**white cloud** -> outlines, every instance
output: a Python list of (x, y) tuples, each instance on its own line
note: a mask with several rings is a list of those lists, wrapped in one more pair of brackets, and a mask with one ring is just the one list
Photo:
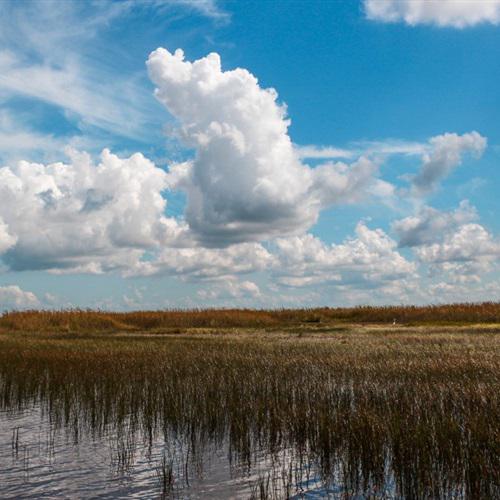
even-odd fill
[[(38, 113), (60, 112), (68, 123), (67, 131), (73, 135), (71, 141), (77, 148), (84, 146), (73, 141), (91, 142), (93, 151), (99, 151), (111, 141), (124, 137), (150, 144), (152, 139), (161, 140), (159, 130), (164, 119), (151, 95), (150, 85), (142, 70), (136, 71), (124, 70), (137, 64), (128, 51), (124, 49), (121, 35), (118, 43), (110, 42), (109, 37), (103, 40), (103, 32), (111, 27), (118, 31), (126, 24), (132, 25), (136, 17), (151, 15), (162, 18), (162, 22), (171, 22), (184, 16), (196, 14), (210, 18), (217, 22), (229, 21), (229, 16), (212, 0), (154, 0), (143, 2), (102, 0), (95, 2), (44, 0), (31, 0), (27, 1), (3, 0), (0, 12), (0, 102), (17, 109), (19, 105), (13, 104), (21, 98), (28, 108), (34, 101), (43, 102), (43, 106), (37, 105)], [(61, 146), (57, 137), (35, 130), (30, 126), (11, 130), (2, 126), (0, 116), (0, 147), (2, 159), (7, 160), (26, 158), (23, 152), (36, 150), (40, 154), (35, 160), (46, 159), (45, 152)], [(44, 130), (50, 129), (52, 122), (44, 119)]]
[(424, 143), (394, 139), (384, 139), (386, 140), (374, 141), (359, 141), (352, 144), (354, 151), (358, 151), (359, 154), (370, 155), (394, 155), (398, 154), (411, 156), (414, 155), (422, 155), (427, 151), (428, 145)]
[[(84, 3), (74, 2), (32, 1), (28, 2), (4, 2), (0, 13), (0, 90), (3, 99), (7, 100), (15, 96), (29, 97), (62, 108), (70, 119), (79, 127), (94, 126), (107, 132), (137, 139), (145, 139), (154, 109), (148, 90), (138, 79), (136, 75), (122, 75), (113, 65), (102, 62), (102, 44), (98, 49), (99, 58), (92, 54), (94, 40), (98, 38), (100, 30), (130, 10), (131, 2), (99, 2), (90, 8)], [(106, 52), (113, 51), (111, 46)]]
[(356, 141), (349, 143), (346, 148), (341, 148), (334, 146), (302, 145), (293, 145), (299, 159), (304, 160), (350, 159), (362, 156), (369, 157), (383, 157), (391, 155), (405, 155), (409, 156), (416, 155), (422, 155), (429, 150), (429, 145), (424, 143), (394, 139), (386, 139), (378, 141)]
[(456, 232), (446, 234), (440, 242), (427, 245), (422, 245), (415, 250), (418, 257), (423, 261), (430, 263), (446, 263), (453, 262), (457, 263), (470, 262), (490, 262), (500, 260), (500, 241), (494, 239), (492, 235), (482, 226), (476, 223), (467, 223), (459, 227)]
[(127, 309), (139, 309), (145, 306), (144, 301), (142, 290), (136, 287), (133, 287), (128, 294), (124, 294), (122, 298), (124, 304)]
[(482, 23), (500, 24), (500, 0), (365, 0), (364, 5), (367, 18), (373, 20), (385, 22), (398, 22), (402, 21), (409, 25), (429, 24), (444, 27), (464, 28)]
[(160, 47), (151, 54), (147, 63), (151, 78), (157, 87), (156, 96), (179, 122), (179, 135), (186, 145), (196, 150), (196, 159), (177, 168), (171, 187), (184, 189), (187, 194), (186, 219), (191, 229), (205, 245), (220, 246), (238, 242), (265, 239), (302, 231), (316, 222), (320, 208), (338, 201), (359, 199), (376, 174), (377, 166), (367, 159), (361, 159), (351, 166), (340, 164), (329, 164), (313, 169), (301, 162), (288, 134), (289, 123), (284, 105), (278, 104), (276, 90), (261, 88), (256, 78), (245, 69), (222, 70), (219, 54), (214, 53), (193, 62), (185, 61), (183, 51), (178, 49), (174, 54)]
[(0, 167), (0, 217), (3, 221), (0, 233), (3, 242), (7, 236), (3, 259), (12, 269), (39, 269), (98, 272), (131, 265), (141, 257), (144, 252), (180, 238), (183, 230), (175, 221), (164, 216), (166, 202), (161, 193), (166, 185), (166, 173), (138, 153), (126, 159), (121, 159), (104, 149), (99, 165), (94, 165), (87, 154), (71, 152), (71, 164), (56, 163), (47, 165), (30, 163), (22, 161), (12, 167)]
[(464, 154), (469, 153), (473, 155), (477, 158), (481, 157), (487, 145), (487, 139), (483, 137), (478, 133), (474, 131), (473, 132), (460, 135), (453, 133), (448, 133), (434, 137), (429, 140), (431, 150), (423, 155), (423, 162), (420, 170), (412, 180), (412, 194), (416, 196), (423, 196), (435, 190), (438, 186), (440, 181), (446, 177), (456, 167), (461, 164)]
[(347, 149), (343, 149), (330, 146), (324, 146), (306, 145), (304, 146), (294, 145), (296, 152), (299, 159), (335, 159), (339, 158), (348, 159), (354, 157), (354, 152)]
[(222, 9), (216, 0), (153, 0), (152, 4), (153, 4), (158, 8), (170, 8), (177, 5), (190, 9), (202, 15), (220, 22), (228, 22), (230, 18), (230, 14)]
[(404, 247), (413, 247), (433, 243), (444, 234), (449, 234), (454, 232), (462, 225), (476, 220), (478, 216), (476, 209), (470, 205), (468, 201), (464, 199), (456, 210), (447, 212), (443, 212), (430, 207), (423, 207), (417, 215), (408, 217), (394, 222), (392, 226), (399, 238), (399, 246)]
[(17, 238), (11, 235), (7, 226), (0, 216), (0, 255), (12, 247), (13, 247), (17, 240)]
[(221, 283), (217, 283), (213, 285), (201, 288), (196, 295), (205, 301), (207, 300), (236, 299), (257, 299), (261, 296), (261, 292), (257, 284), (251, 281), (246, 281), (228, 280)]
[[(104, 150), (99, 164), (95, 165), (88, 154), (69, 151), (71, 161), (67, 164), (59, 163), (45, 165), (22, 161), (14, 166), (0, 168), (0, 247), (4, 263), (13, 270), (43, 269), (59, 273), (99, 273), (118, 270), (125, 275), (171, 275), (190, 280), (215, 279), (270, 269), (276, 265), (276, 257), (259, 242), (245, 242), (231, 245), (223, 249), (200, 247), (192, 237), (192, 233), (186, 224), (165, 216), (166, 202), (162, 192), (172, 183), (181, 183), (186, 165), (178, 165), (168, 174), (138, 153), (124, 160)], [(344, 202), (354, 201), (355, 193), (364, 189), (363, 181), (371, 176), (374, 167), (371, 162), (361, 159), (350, 167), (341, 163), (318, 167), (317, 178), (326, 188), (316, 194), (318, 199), (326, 193)], [(351, 198), (345, 198), (346, 193), (353, 193)]]
[(390, 185), (376, 178), (378, 171), (378, 163), (365, 157), (361, 157), (349, 165), (343, 162), (330, 162), (319, 165), (311, 171), (313, 183), (310, 189), (310, 195), (315, 197), (320, 203), (321, 208), (337, 204), (354, 203), (359, 202), (366, 198), (368, 193), (385, 196), (387, 192), (378, 193), (382, 185), (386, 186)]
[(19, 309), (34, 308), (39, 306), (40, 302), (34, 293), (27, 291), (23, 291), (18, 285), (11, 285), (7, 286), (0, 286), (0, 311), (15, 309)]
[(448, 303), (468, 301), (469, 302), (477, 302), (486, 300), (496, 302), (500, 301), (500, 285), (498, 281), (490, 282), (481, 281), (477, 283), (465, 282), (457, 282), (451, 283), (441, 281), (428, 286), (426, 290), (426, 295), (427, 303), (431, 301), (435, 303)]
[[(337, 204), (358, 203), (371, 196), (389, 202), (395, 195), (395, 186), (378, 178), (378, 170), (384, 154), (423, 155), (422, 169), (412, 180), (411, 194), (418, 197), (434, 190), (445, 176), (462, 161), (464, 153), (482, 154), (487, 141), (476, 132), (462, 135), (450, 134), (434, 137), (426, 144), (390, 140), (355, 144), (349, 149), (294, 145), (288, 134), (289, 120), (273, 89), (262, 89), (257, 79), (245, 69), (223, 71), (217, 53), (188, 63), (180, 50), (172, 54), (160, 48), (148, 58), (149, 74), (158, 88), (157, 97), (178, 121), (178, 135), (195, 153), (194, 159), (171, 165), (167, 173), (139, 154), (122, 159), (105, 150), (96, 166), (87, 154), (72, 152), (68, 164), (23, 162), (0, 168), (0, 257), (11, 270), (42, 269), (60, 273), (102, 273), (116, 270), (127, 276), (167, 275), (204, 284), (198, 298), (209, 300), (268, 300), (254, 281), (239, 281), (240, 276), (267, 270), (283, 292), (285, 286), (299, 301), (307, 299), (296, 288), (309, 287), (311, 301), (324, 297), (323, 290), (335, 289), (344, 302), (369, 301), (375, 292), (380, 299), (404, 300), (415, 293), (416, 265), (399, 254), (396, 243), (382, 229), (371, 230), (363, 223), (358, 224), (355, 236), (332, 246), (304, 232), (315, 223), (322, 208)], [(82, 59), (58, 59), (57, 46), (76, 41), (65, 27), (43, 36), (25, 29), (29, 47), (36, 47), (37, 63), (7, 51), (0, 53), (0, 89), (8, 95), (16, 92), (52, 103), (78, 115), (84, 123), (133, 135), (143, 126), (147, 108), (142, 98), (135, 99), (134, 82), (110, 81), (109, 74), (96, 67), (87, 73)], [(465, 203), (456, 212), (442, 213), (426, 206), (418, 215), (394, 223), (401, 246), (412, 246), (419, 260), (445, 272), (450, 281), (472, 282), (494, 262), (498, 255), (498, 242), (478, 223), (474, 209)], [(60, 149), (60, 139), (20, 127), (16, 117), (4, 113), (0, 115), (0, 148), (19, 154), (38, 149)], [(187, 194), (186, 217), (178, 220), (165, 216), (167, 190), (179, 190)], [(128, 7), (118, 3), (116, 14), (101, 12), (88, 26), (90, 32)], [(40, 303), (27, 292), (8, 288), (12, 305), (16, 294), (28, 305)], [(137, 307), (143, 299), (138, 293), (126, 293), (120, 300), (129, 307)], [(335, 158), (358, 159), (348, 162), (324, 162), (312, 168), (304, 160), (326, 160)], [(210, 9), (217, 4), (207, 0), (191, 8)], [(50, 24), (75, 14), (67, 12), (50, 19)]]
[(430, 265), (432, 273), (446, 273), (453, 282), (478, 281), (480, 275), (490, 271), (500, 260), (500, 240), (496, 239), (490, 232), (477, 222), (478, 216), (477, 211), (464, 200), (456, 211), (442, 212), (430, 207), (425, 207), (416, 215), (394, 222), (393, 227), (400, 239), (400, 246), (412, 246), (415, 254), (420, 261)]
[(33, 155), (44, 156), (48, 154), (57, 152), (58, 155), (67, 142), (63, 139), (54, 137), (54, 135), (41, 133), (33, 130), (21, 123), (10, 113), (4, 110), (0, 110), (0, 161), (6, 162)]
[(275, 273), (279, 283), (289, 286), (305, 286), (328, 282), (338, 285), (360, 286), (365, 288), (368, 282), (378, 283), (395, 280), (410, 276), (415, 272), (415, 265), (407, 260), (396, 251), (397, 243), (380, 229), (371, 230), (361, 221), (356, 228), (356, 237), (347, 239), (344, 243), (340, 244), (327, 245), (318, 238), (310, 234), (280, 239), (276, 240), (278, 264)]
[(176, 248), (168, 247), (158, 252), (152, 260), (137, 262), (135, 266), (126, 271), (126, 274), (147, 276), (160, 274), (173, 275), (192, 280), (211, 279), (225, 277), (231, 278), (237, 274), (245, 274), (263, 270), (273, 266), (274, 258), (268, 250), (258, 243), (242, 243), (220, 249), (212, 248), (194, 247)]
[(398, 154), (411, 156), (412, 155), (422, 155), (429, 149), (429, 145), (424, 143), (395, 139), (391, 138), (378, 141), (355, 141), (349, 144), (347, 148), (340, 148), (333, 146), (322, 146), (308, 145), (306, 146), (294, 145), (298, 155), (301, 159), (333, 159), (340, 158), (347, 159), (362, 156), (385, 156)]

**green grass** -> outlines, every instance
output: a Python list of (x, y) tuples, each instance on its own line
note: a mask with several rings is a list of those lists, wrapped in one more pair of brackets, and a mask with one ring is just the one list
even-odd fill
[[(396, 494), (409, 498), (498, 498), (500, 494), (500, 355), (500, 336), (494, 328), (488, 333), (473, 329), (391, 328), (328, 327), (294, 327), (288, 332), (257, 330), (217, 330), (161, 336), (121, 335), (79, 335), (12, 332), (0, 334), (0, 408), (12, 411), (39, 402), (56, 425), (68, 429), (77, 440), (83, 433), (97, 437), (116, 431), (123, 445), (117, 452), (125, 465), (130, 462), (129, 445), (138, 435), (183, 443), (185, 463), (203, 459), (204, 451), (216, 446), (226, 446), (234, 466), (251, 470), (260, 454), (277, 458), (285, 453), (291, 458), (277, 475), (263, 477), (255, 487), (254, 498), (284, 497), (295, 492), (296, 484), (309, 466), (319, 473), (325, 485), (340, 484), (348, 496), (382, 491), (392, 476)], [(156, 470), (163, 492), (168, 493), (176, 482), (171, 461), (167, 456)]]

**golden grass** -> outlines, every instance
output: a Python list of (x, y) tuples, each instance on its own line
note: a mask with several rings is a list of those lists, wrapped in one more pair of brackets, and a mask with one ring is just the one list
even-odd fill
[[(500, 338), (497, 333), (468, 333), (428, 328), (401, 330), (379, 329), (377, 334), (354, 327), (308, 331), (297, 327), (290, 333), (243, 330), (223, 335), (186, 334), (165, 336), (86, 335), (7, 333), (0, 335), (0, 409), (13, 410), (35, 403), (41, 404), (53, 424), (68, 428), (77, 441), (82, 432), (97, 436), (115, 432), (121, 441), (122, 461), (132, 460), (127, 443), (136, 442), (136, 433), (154, 439), (161, 435), (167, 444), (183, 442), (184, 462), (196, 462), (211, 446), (226, 446), (234, 466), (253, 468), (258, 453), (275, 458), (286, 452), (292, 457), (293, 466), (283, 471), (279, 487), (265, 476), (255, 488), (255, 498), (284, 498), (297, 493), (298, 483), (309, 466), (318, 473), (325, 485), (341, 486), (346, 497), (384, 492), (407, 498), (499, 498), (500, 490)], [(176, 483), (171, 458), (165, 458), (157, 469), (162, 491), (168, 494)], [(210, 318), (210, 312), (176, 313), (175, 318)], [(227, 317), (235, 319), (234, 310)]]
[(146, 331), (191, 328), (279, 328), (307, 323), (329, 324), (334, 323), (373, 323), (390, 324), (395, 320), (399, 325), (418, 324), (449, 324), (500, 323), (500, 303), (487, 302), (475, 304), (471, 303), (423, 306), (403, 306), (335, 308), (261, 310), (241, 309), (170, 310), (164, 311), (140, 311), (123, 313), (87, 310), (37, 311), (21, 311), (4, 313), (0, 318), (0, 330), (51, 332), (81, 332)]

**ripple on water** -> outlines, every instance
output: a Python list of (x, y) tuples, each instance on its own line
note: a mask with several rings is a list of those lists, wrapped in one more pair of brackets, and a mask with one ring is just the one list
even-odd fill
[[(136, 444), (129, 463), (121, 467), (116, 467), (116, 435), (107, 435), (101, 438), (92, 438), (84, 434), (80, 435), (76, 445), (72, 435), (62, 429), (54, 430), (42, 413), (39, 405), (19, 411), (0, 411), (0, 467), (2, 474), (0, 485), (0, 498), (158, 498), (161, 492), (157, 470), (165, 449), (163, 440), (159, 438), (154, 440), (151, 447), (141, 438), (135, 440)], [(260, 458), (260, 466), (253, 468), (251, 473), (242, 471), (238, 474), (230, 465), (226, 449), (221, 447), (206, 454), (202, 461), (202, 468), (197, 468), (197, 472), (188, 479), (189, 486), (178, 490), (176, 496), (182, 498), (249, 498), (256, 483), (269, 468), (270, 464), (266, 458)], [(186, 471), (184, 463), (180, 462), (175, 465), (175, 476), (183, 481)], [(314, 480), (307, 498), (325, 497), (317, 489), (314, 494)]]

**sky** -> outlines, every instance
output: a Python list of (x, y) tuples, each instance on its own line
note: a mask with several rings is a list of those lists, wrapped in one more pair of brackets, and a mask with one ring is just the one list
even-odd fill
[(123, 310), (208, 307), (312, 307), (500, 300), (500, 119), (500, 0), (219, 1), (213, 0), (89, 1), (3, 1), (0, 6), (0, 310), (35, 308), (91, 308)]

